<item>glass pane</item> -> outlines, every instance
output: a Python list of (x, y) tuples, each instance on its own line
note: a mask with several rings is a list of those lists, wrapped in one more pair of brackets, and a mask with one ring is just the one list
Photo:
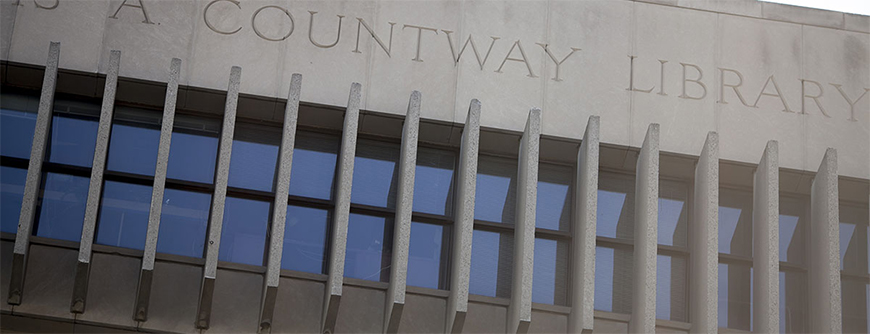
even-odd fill
[(407, 272), (407, 285), (438, 289), (441, 275), (441, 265), (442, 245), (445, 226), (416, 222), (412, 222), (409, 249), (409, 256)]
[(55, 113), (51, 125), (50, 143), (47, 154), (49, 162), (65, 164), (86, 167), (91, 167), (93, 160), (97, 134), (98, 123), (98, 119), (94, 117), (74, 116), (66, 114), (61, 114)]
[(281, 139), (281, 129), (271, 127), (248, 125), (250, 124), (238, 123), (235, 129), (229, 174), (228, 186), (271, 192), (273, 188)]
[(472, 251), (469, 293), (474, 294), (495, 297), (510, 298), (511, 288), (513, 235), (479, 230), (474, 230), (472, 240)]
[(167, 178), (206, 183), (213, 183), (218, 146), (218, 135), (220, 128), (220, 124), (217, 120), (192, 118), (179, 115), (175, 120), (171, 143), (167, 174)]
[(282, 262), (282, 268), (319, 274), (324, 273), (324, 265), (326, 257), (329, 214), (328, 210), (288, 205), (285, 229)]
[(162, 208), (157, 247), (157, 252), (193, 257), (203, 257), (211, 202), (211, 194), (194, 192), (172, 189), (165, 189)]
[(14, 234), (17, 233), (17, 229), (25, 184), (27, 171), (26, 169), (16, 168), (4, 166), (0, 166), (0, 231)]
[(843, 333), (867, 333), (870, 328), (870, 298), (870, 286), (865, 279), (864, 281), (854, 279), (842, 279), (842, 310), (843, 326), (842, 324)]
[(779, 230), (779, 247), (780, 261), (790, 262), (799, 264), (804, 263), (806, 238), (805, 233), (805, 226), (807, 226), (808, 219), (809, 200), (786, 197), (780, 197)]
[(617, 249), (598, 246), (596, 249), (594, 309), (603, 311), (630, 314), (631, 312), (632, 294), (632, 277), (633, 255), (631, 250), (619, 248)]
[(780, 329), (780, 333), (802, 333), (806, 332), (807, 306), (807, 291), (806, 274), (797, 272), (779, 272), (779, 287)]
[(0, 101), (0, 155), (25, 159), (29, 159), (36, 119), (37, 115), (36, 111), (38, 107), (38, 92), (33, 92), (28, 95), (3, 92)]
[(596, 232), (598, 236), (626, 239), (633, 239), (634, 213), (634, 181), (631, 177), (619, 175), (601, 173), (598, 193), (597, 224)]
[(752, 274), (752, 270), (749, 265), (737, 264), (719, 263), (718, 268), (718, 321), (719, 327), (747, 330), (751, 330), (752, 301), (752, 285), (751, 280)]
[(571, 200), (572, 196), (570, 194), (573, 169), (568, 167), (544, 164), (540, 164), (537, 191), (536, 227), (557, 230), (568, 230), (571, 219)]
[(476, 185), (475, 209), (474, 213), (475, 219), (493, 222), (511, 224), (515, 222), (516, 207), (517, 167), (516, 161), (488, 156), (480, 156), (479, 161)]
[(415, 176), (415, 181), (413, 211), (441, 215), (452, 215), (453, 197), (453, 188), (455, 157), (453, 152), (424, 148), (419, 148)]
[(841, 270), (857, 274), (868, 273), (870, 250), (868, 247), (868, 239), (870, 239), (870, 231), (868, 231), (868, 211), (867, 207), (861, 207), (842, 205), (840, 207), (840, 250)]
[(719, 222), (719, 252), (750, 257), (752, 256), (752, 193), (728, 189), (720, 189)]
[(89, 178), (55, 173), (46, 173), (44, 177), (40, 211), (37, 225), (34, 231), (34, 235), (42, 237), (80, 242), (89, 184)]
[(331, 199), (332, 190), (336, 171), (336, 161), (340, 146), (340, 142), (337, 137), (299, 132), (297, 134), (293, 156), (289, 194), (299, 196), (323, 199)]
[(535, 239), (533, 280), (532, 293), (532, 301), (538, 303), (561, 305), (567, 305), (567, 269), (568, 271), (567, 258), (568, 244), (564, 242), (559, 242), (552, 240), (537, 238)]
[(269, 202), (265, 202), (231, 197), (227, 197), (225, 206), (224, 217), (221, 235), (221, 242), (219, 254), (219, 259), (224, 261), (248, 264), (259, 266), (263, 265), (264, 260), (266, 236), (271, 206)]
[(106, 245), (143, 250), (146, 237), (152, 190), (152, 186), (133, 184), (111, 181), (106, 181), (103, 190), (96, 239), (96, 243)]
[(355, 158), (352, 191), (351, 199), (352, 203), (393, 208), (395, 204), (397, 187), (397, 165), (399, 158), (399, 145), (370, 141), (359, 141)]
[(661, 319), (687, 322), (687, 286), (687, 268), (686, 259), (682, 257), (663, 255), (657, 255), (657, 272), (656, 289), (657, 293), (656, 304), (656, 318)]
[(687, 246), (687, 221), (688, 209), (686, 204), (688, 197), (688, 190), (686, 184), (669, 181), (660, 181), (660, 196), (658, 200), (658, 244), (685, 247)]
[(111, 132), (107, 165), (109, 170), (145, 175), (153, 175), (156, 166), (160, 134), (160, 113), (152, 111), (120, 107), (116, 109)]
[(345, 277), (349, 277), (368, 280), (385, 282), (389, 280), (389, 264), (391, 260), (392, 224), (388, 224), (387, 218), (355, 214), (350, 214), (347, 236), (347, 250), (344, 271)]

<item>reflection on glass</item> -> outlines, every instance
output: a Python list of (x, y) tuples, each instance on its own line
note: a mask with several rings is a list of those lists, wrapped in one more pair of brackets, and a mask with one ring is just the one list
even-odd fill
[(333, 185), (335, 174), (337, 154), (339, 150), (340, 143), (338, 138), (330, 136), (298, 132), (296, 138), (293, 156), (289, 194), (294, 195), (322, 199), (331, 199)]
[[(31, 111), (17, 110), (8, 109), (4, 106), (0, 111), (0, 155), (25, 159), (29, 159), (37, 114)], [(8, 98), (4, 94), (3, 99)]]
[(842, 281), (842, 327), (843, 333), (867, 333), (870, 328), (870, 297), (870, 286), (865, 279), (844, 278)]
[(657, 254), (656, 307), (656, 318), (661, 319), (679, 321), (687, 321), (687, 280), (686, 258)]
[(88, 167), (92, 166), (97, 135), (98, 119), (94, 117), (77, 116), (55, 113), (51, 125), (50, 143), (47, 154), (49, 162)]
[(539, 176), (537, 188), (537, 198), (536, 227), (557, 230), (567, 230), (570, 224), (571, 214), (571, 208), (569, 191), (572, 178), (572, 168), (545, 164), (540, 164), (539, 169)]
[(412, 222), (409, 247), (409, 256), (407, 272), (407, 285), (438, 289), (441, 275), (441, 260), (443, 235), (445, 227), (438, 225), (416, 222)]
[(415, 176), (413, 211), (441, 215), (452, 215), (454, 164), (454, 156), (452, 152), (419, 147)]
[(868, 247), (868, 239), (870, 239), (870, 229), (868, 229), (868, 210), (866, 206), (862, 207), (847, 205), (840, 205), (840, 251), (841, 269), (849, 273), (860, 274), (867, 274), (870, 270), (870, 247)]
[(626, 239), (633, 239), (634, 213), (634, 180), (630, 178), (621, 176), (602, 173), (600, 177), (599, 189), (597, 193), (598, 200), (597, 217), (597, 225), (596, 232), (598, 236)]
[(281, 136), (280, 129), (261, 126), (256, 126), (240, 123), (235, 130), (233, 142), (228, 185), (234, 187), (270, 192), (272, 191), (275, 177)]
[(206, 183), (213, 183), (218, 146), (218, 134), (220, 127), (218, 121), (207, 119), (198, 119), (188, 118), (180, 115), (176, 117), (171, 142), (167, 174), (167, 178)]
[(474, 230), (472, 238), (472, 249), (469, 293), (474, 294), (495, 297), (510, 298), (513, 244), (513, 235), (479, 230)]
[(780, 261), (783, 261), (800, 264), (805, 262), (805, 227), (808, 220), (807, 215), (808, 214), (809, 202), (808, 198), (801, 199), (788, 197), (780, 197), (779, 222), (779, 249)]
[(618, 249), (596, 246), (594, 309), (603, 311), (621, 313), (631, 313), (632, 294), (632, 261), (633, 257), (631, 249)]
[(475, 219), (493, 222), (511, 224), (515, 223), (516, 206), (517, 168), (516, 161), (486, 156), (480, 156), (476, 184), (475, 207)]
[(226, 197), (224, 218), (221, 235), (221, 243), (219, 253), (219, 260), (224, 261), (248, 264), (259, 266), (263, 265), (265, 250), (266, 235), (271, 205), (267, 202), (230, 197)]
[(686, 203), (688, 196), (687, 185), (671, 181), (660, 181), (660, 196), (658, 200), (658, 244), (685, 247), (687, 246), (687, 217), (688, 213)]
[(282, 268), (319, 274), (324, 273), (324, 264), (326, 256), (327, 243), (327, 230), (329, 215), (328, 210), (288, 205), (285, 228), (282, 261)]
[(211, 194), (171, 189), (166, 188), (164, 193), (157, 247), (157, 252), (193, 257), (203, 257), (211, 199)]
[(719, 327), (747, 330), (751, 330), (752, 302), (752, 284), (751, 280), (752, 274), (752, 268), (748, 265), (728, 263), (719, 263), (718, 268), (718, 321)]
[(345, 277), (349, 277), (375, 281), (388, 281), (391, 256), (392, 229), (387, 224), (389, 219), (381, 217), (370, 216), (350, 213), (347, 237), (347, 250), (344, 271)]
[(137, 249), (144, 249), (152, 191), (152, 187), (148, 186), (111, 181), (106, 181), (103, 190), (96, 236), (96, 243), (106, 245)]
[(154, 175), (157, 159), (160, 133), (159, 122), (159, 113), (142, 110), (123, 109), (117, 108), (112, 127), (107, 160), (107, 168), (110, 170), (145, 175)]
[(807, 306), (807, 297), (806, 274), (798, 272), (785, 272), (781, 271), (779, 274), (779, 293), (780, 333), (802, 333), (806, 332)]
[(720, 189), (719, 222), (719, 252), (728, 254), (739, 255), (748, 257), (752, 257), (752, 194), (749, 192), (738, 191), (729, 189)]
[(532, 301), (538, 303), (561, 305), (567, 305), (567, 244), (559, 241), (537, 238), (535, 239), (533, 280), (532, 293)]
[(80, 242), (89, 185), (89, 178), (55, 173), (45, 173), (38, 224), (34, 230), (34, 235), (42, 237)]
[(351, 199), (352, 203), (384, 207), (395, 207), (397, 185), (397, 163), (399, 159), (399, 146), (372, 141), (360, 141), (354, 163), (354, 169)]
[(27, 171), (26, 169), (0, 166), (0, 231), (14, 234), (17, 233), (17, 229), (25, 184)]

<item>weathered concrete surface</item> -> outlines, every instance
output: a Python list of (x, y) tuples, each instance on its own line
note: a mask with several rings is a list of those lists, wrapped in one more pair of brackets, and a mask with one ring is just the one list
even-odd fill
[(704, 144), (695, 170), (694, 215), (692, 222), (693, 226), (690, 230), (692, 234), (689, 243), (691, 254), (690, 293), (690, 317), (692, 324), (692, 331), (700, 333), (715, 333), (718, 328), (718, 272), (719, 178), (719, 151), (718, 134), (710, 131)]
[(753, 321), (753, 331), (761, 333), (776, 333), (780, 331), (779, 320), (779, 290), (779, 179), (778, 142), (772, 141), (767, 144), (754, 176), (753, 203), (753, 245), (752, 249), (753, 259)]

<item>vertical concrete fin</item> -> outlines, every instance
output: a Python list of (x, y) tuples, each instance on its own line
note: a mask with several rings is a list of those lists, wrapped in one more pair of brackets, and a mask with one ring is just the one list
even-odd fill
[(279, 284), (283, 250), (288, 197), (297, 123), (302, 80), (302, 74), (292, 74), (284, 115), (282, 137), (279, 156), (275, 189), (275, 198), (273, 207), (267, 265), (264, 288), (262, 293), (259, 320), (259, 332), (270, 332), (273, 317), (275, 298)]
[(692, 332), (703, 333), (714, 333), (718, 331), (718, 227), (719, 183), (719, 157), (718, 136), (717, 132), (709, 132), (701, 152), (695, 171), (694, 200), (695, 204), (694, 215), (691, 228), (690, 249), (691, 253), (690, 292), (691, 299), (690, 318), (692, 322)]
[(453, 233), (453, 243), (452, 247), (450, 291), (448, 298), (445, 333), (461, 333), (464, 325), (465, 316), (467, 312), (470, 274), (471, 257), (478, 158), (481, 104), (477, 99), (473, 99), (470, 104), (461, 139), (457, 189), (455, 200), (455, 219)]
[(837, 151), (832, 148), (828, 148), (813, 181), (811, 189), (811, 209), (809, 263), (809, 282), (810, 328), (808, 332), (829, 333), (840, 333), (842, 325), (839, 235), (839, 208)]
[(632, 315), (629, 325), (629, 333), (655, 333), (656, 283), (657, 261), (657, 236), (659, 181), (659, 124), (650, 124), (638, 158), (636, 169), (636, 188), (635, 219), (634, 236), (635, 240), (633, 266), (633, 286)]
[(385, 333), (397, 333), (405, 300), (406, 281), (413, 202), (415, 176), (421, 102), (421, 92), (413, 91), (410, 98), (403, 129), (400, 160), (396, 212), (394, 223), (393, 242), (389, 287), (387, 293), (384, 329)]
[(511, 296), (511, 300), (508, 310), (506, 329), (508, 333), (527, 333), (531, 318), (533, 269), (534, 269), (534, 257), (537, 193), (538, 168), (541, 126), (541, 110), (536, 107), (530, 110), (524, 133), (521, 139), (519, 153), (516, 213), (517, 220), (514, 233), (514, 241)]
[(154, 268), (155, 256), (157, 248), (157, 242), (164, 194), (172, 132), (174, 125), (174, 120), (181, 67), (181, 60), (174, 57), (171, 61), (167, 84), (158, 150), (157, 162), (155, 170), (153, 187), (149, 213), (149, 217), (141, 269), (140, 273), (133, 319), (137, 321), (146, 321), (150, 297), (151, 284), (151, 276)]
[(753, 331), (759, 333), (779, 333), (779, 328), (779, 182), (778, 142), (769, 140), (754, 176), (753, 203), (753, 314)]
[(215, 189), (212, 199), (209, 222), (209, 230), (206, 248), (206, 258), (203, 281), (202, 281), (197, 314), (196, 327), (202, 329), (207, 329), (209, 325), (211, 307), (218, 260), (224, 211), (232, 150), (232, 146), (241, 76), (241, 67), (233, 66), (230, 72), (223, 122), (219, 144), (218, 158), (214, 181)]
[(323, 306), (322, 326), (321, 333), (333, 333), (335, 327), (342, 290), (347, 234), (353, 178), (354, 160), (356, 148), (361, 94), (361, 85), (357, 83), (352, 83), (344, 120), (336, 186), (335, 212), (334, 213), (329, 262), (328, 266), (329, 270)]
[(575, 182), (573, 232), (574, 247), (572, 247), (572, 288), (571, 303), (572, 307), (569, 319), (569, 333), (583, 333), (588, 334), (593, 332), (595, 259), (597, 212), (597, 190), (598, 192), (600, 121), (599, 116), (590, 116), (587, 125), (577, 156), (577, 172)]
[(52, 115), (54, 98), (60, 53), (60, 42), (50, 42), (42, 86), (35, 127), (22, 202), (13, 254), (13, 264), (10, 277), (10, 282), (7, 303), (13, 305), (20, 305), (23, 294), (24, 278), (26, 263), (26, 257), (29, 247), (29, 240), (34, 220), (42, 173), (42, 168)]
[(117, 50), (111, 50), (106, 77), (100, 116), (98, 126), (95, 149), (91, 171), (84, 220), (81, 233), (81, 237), (72, 298), (69, 310), (74, 313), (84, 313), (88, 286), (89, 268), (101, 196), (113, 115), (121, 53)]

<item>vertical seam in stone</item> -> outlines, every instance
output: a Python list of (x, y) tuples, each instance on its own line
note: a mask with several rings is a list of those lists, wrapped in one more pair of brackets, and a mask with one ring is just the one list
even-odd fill
[(596, 239), (598, 175), (599, 161), (599, 138), (600, 116), (590, 116), (587, 124), (585, 133), (578, 151), (576, 176), (574, 192), (572, 263), (572, 291), (571, 302), (572, 308), (569, 317), (569, 333), (592, 333), (594, 324), (594, 290)]

